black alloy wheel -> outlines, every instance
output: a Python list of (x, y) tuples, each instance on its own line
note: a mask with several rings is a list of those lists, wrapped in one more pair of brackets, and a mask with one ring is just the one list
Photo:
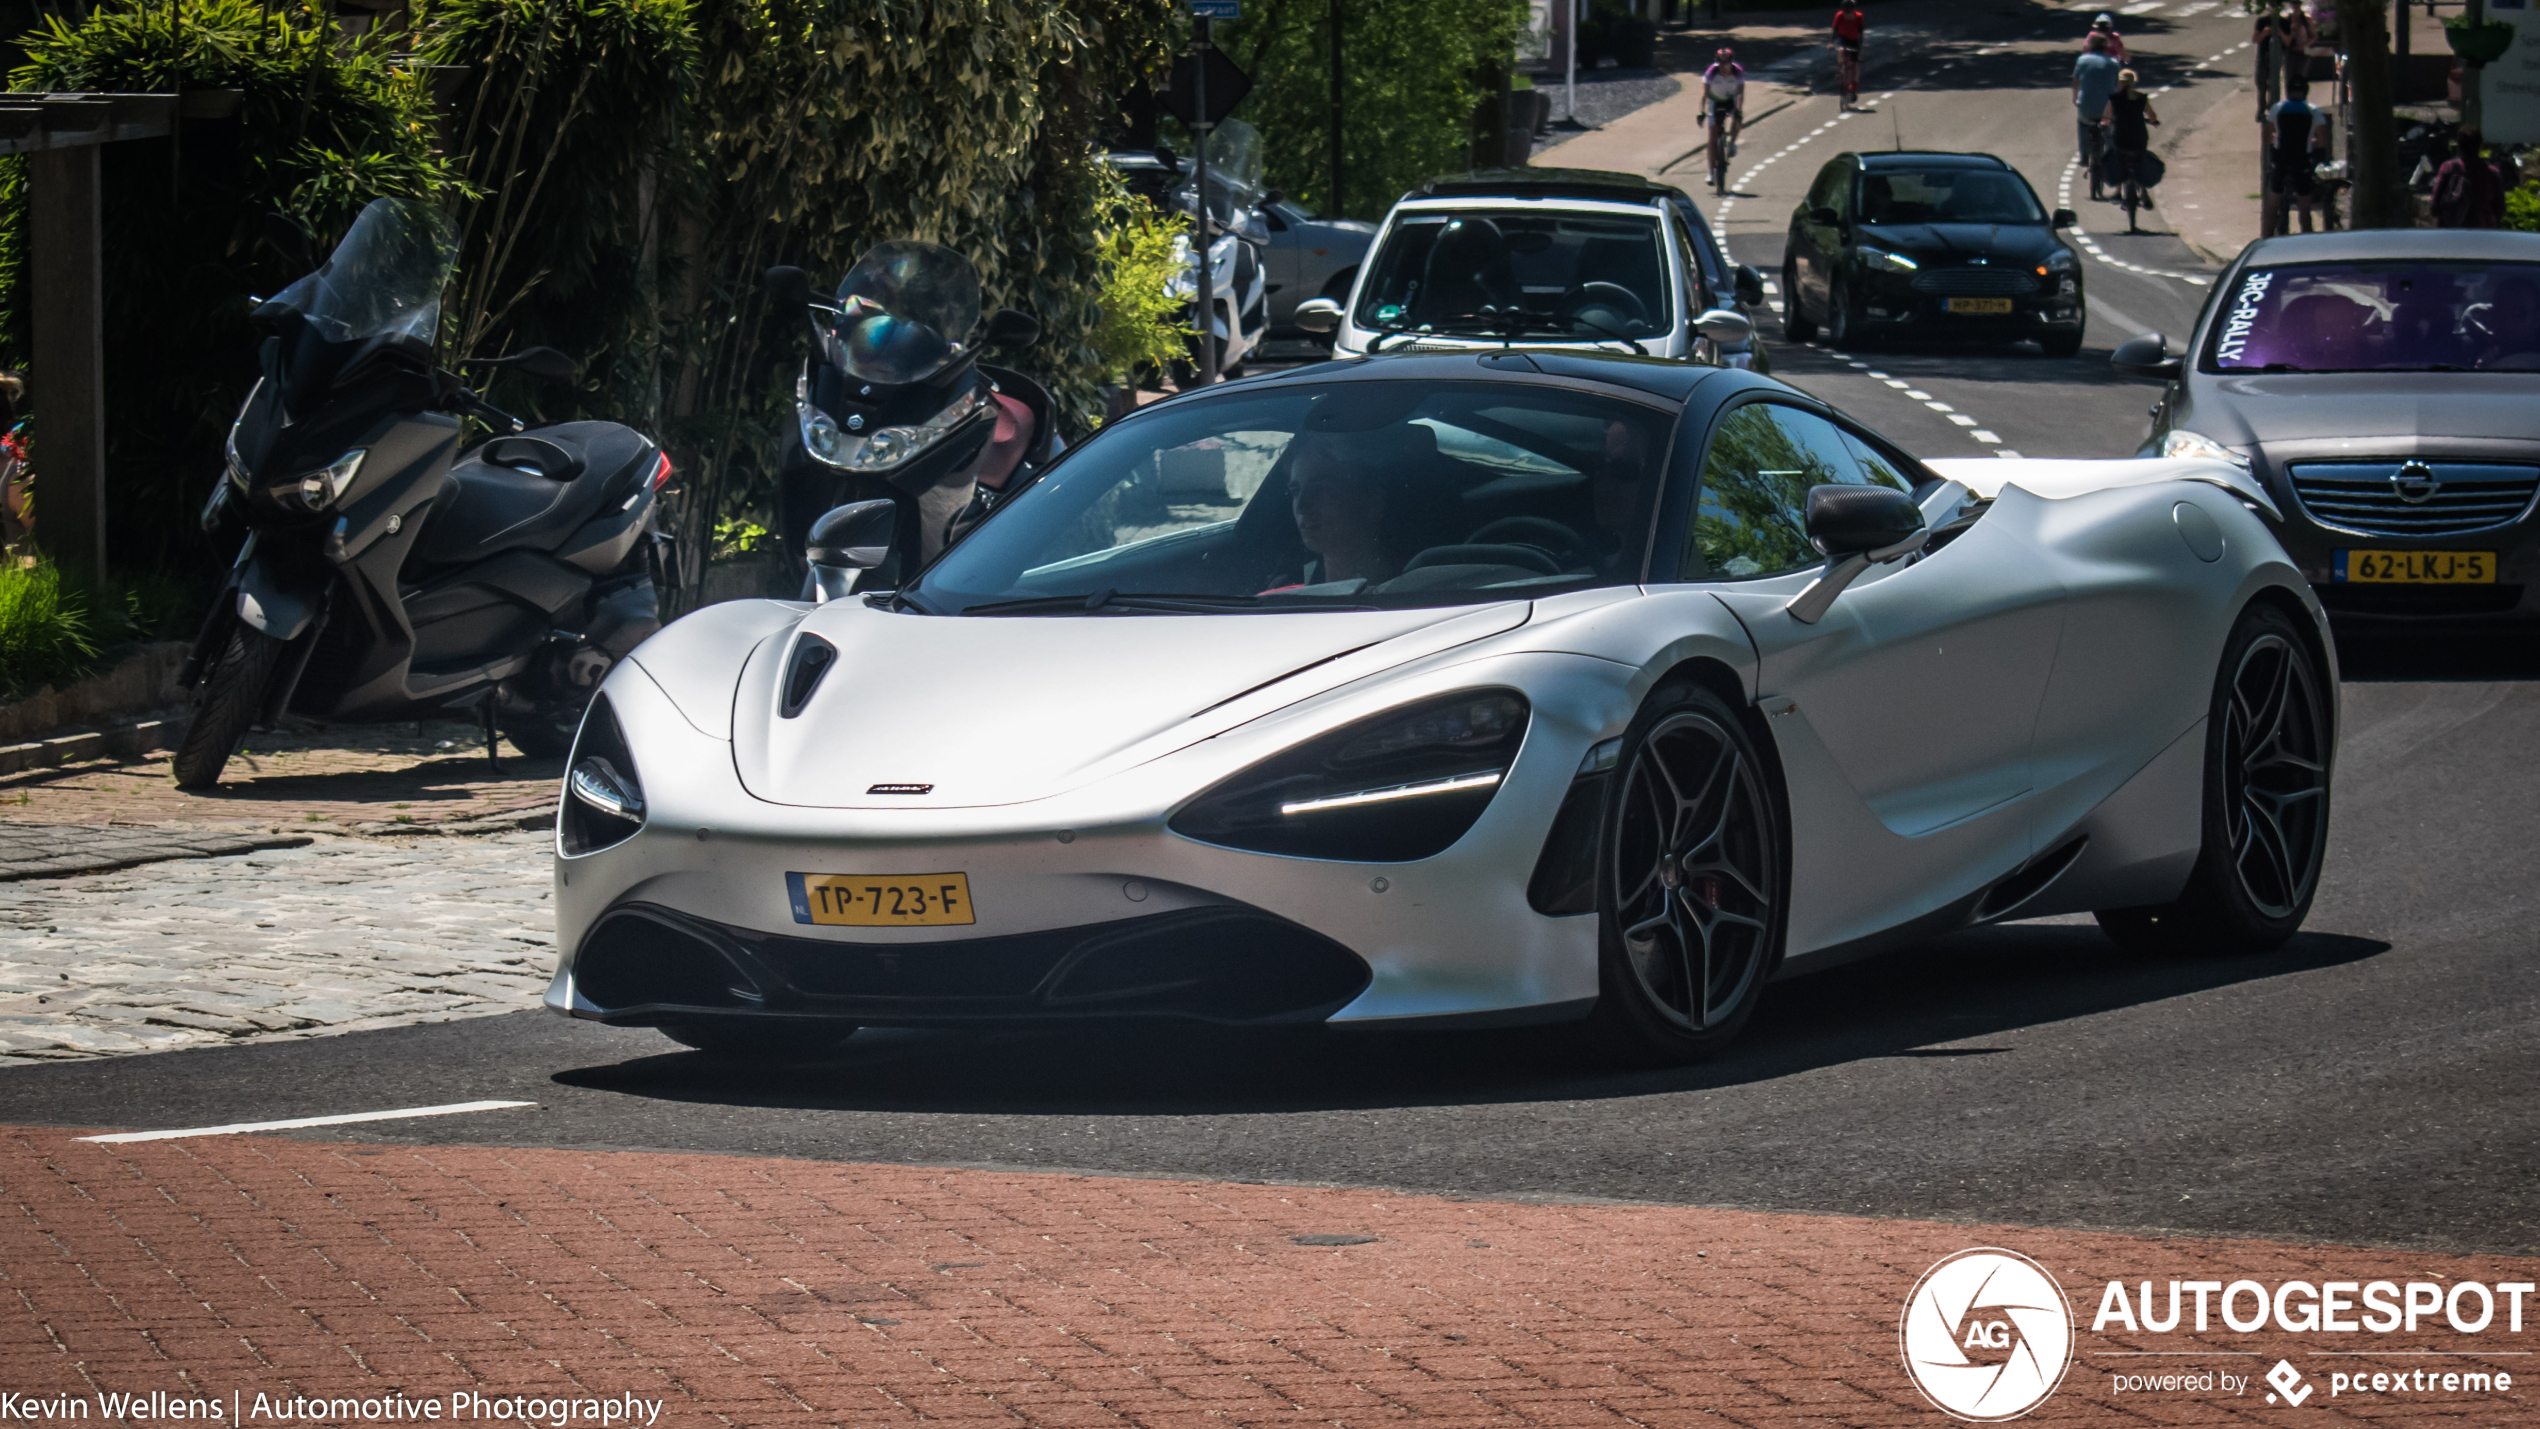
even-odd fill
[(2291, 617), (2273, 606), (2254, 606), (2243, 615), (2228, 645), (2208, 719), (2202, 850), (2183, 896), (2174, 904), (2099, 912), (2099, 923), (2122, 944), (2163, 951), (2192, 952), (2254, 951), (2278, 946), (2299, 930), (2316, 896), (2329, 825), (2334, 738), (2324, 670)]
[(1628, 1060), (1650, 1064), (1677, 1063), (1711, 1055), (1731, 1041), (1752, 1012), (1779, 956), (1783, 926), (1783, 831), (1772, 775), (1736, 715), (1724, 701), (1697, 685), (1662, 687), (1628, 734), (1607, 800), (1599, 888), (1603, 968), (1599, 1017), (1608, 1039)]
[(1803, 342), (1813, 339), (1817, 331), (1817, 325), (1807, 317), (1801, 296), (1795, 258), (1786, 258), (1782, 273), (1781, 290), (1784, 334), (1789, 340)]
[(1825, 343), (1830, 348), (1841, 349), (1851, 343), (1855, 336), (1848, 284), (1838, 276), (1830, 282), (1825, 327)]

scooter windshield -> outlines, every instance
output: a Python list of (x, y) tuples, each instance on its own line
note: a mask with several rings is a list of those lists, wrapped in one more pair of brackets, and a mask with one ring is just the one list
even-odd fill
[(977, 274), (967, 259), (949, 249), (929, 243), (895, 239), (875, 246), (855, 265), (839, 288), (834, 349), (845, 372), (866, 382), (897, 385), (918, 382), (941, 371), (963, 355), (963, 342), (980, 317), (981, 297)]
[[(1260, 199), (1266, 162), (1260, 136), (1253, 127), (1239, 120), (1225, 120), (1212, 129), (1206, 141), (1211, 216), (1218, 224), (1232, 226), (1238, 210), (1254, 206)], [(1196, 211), (1197, 180), (1194, 172), (1174, 192), (1172, 201), (1174, 209), (1187, 213)]]
[(444, 212), (414, 200), (381, 198), (366, 206), (325, 263), (271, 300), (297, 310), (326, 339), (336, 342), (358, 341), (380, 336), (411, 336), (428, 343), (435, 338), (442, 292), (456, 264), (457, 244), (454, 226)]

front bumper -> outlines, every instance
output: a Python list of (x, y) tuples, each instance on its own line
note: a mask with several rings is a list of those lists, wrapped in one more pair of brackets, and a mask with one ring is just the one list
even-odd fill
[(2038, 280), (2035, 292), (1988, 296), (1985, 301), (2008, 301), (2011, 309), (2003, 313), (1949, 312), (1950, 294), (1924, 291), (1915, 286), (1920, 275), (1869, 270), (1855, 274), (1856, 316), (1863, 323), (1886, 327), (1912, 326), (1916, 336), (1943, 339), (1959, 336), (1989, 340), (2013, 340), (2057, 330), (2077, 330), (2085, 324), (2084, 294), (2078, 273), (2058, 273)]
[[(707, 1015), (914, 1024), (1160, 1015), (1237, 1022), (1521, 1021), (1583, 1012), (1597, 994), (1596, 917), (1544, 915), (1530, 906), (1527, 884), (1584, 754), (1629, 720), (1625, 667), (1579, 655), (1527, 654), (1488, 658), (1320, 701), (1312, 714), (1284, 712), (1078, 790), (1025, 804), (955, 809), (830, 809), (771, 804), (748, 795), (735, 773), (730, 745), (690, 725), (637, 662), (613, 670), (606, 690), (643, 781), (649, 821), (626, 842), (555, 862), (559, 965), (545, 1004), (562, 1015), (638, 1026)], [(1194, 842), (1164, 827), (1179, 802), (1301, 736), (1300, 721), (1341, 721), (1483, 682), (1524, 688), (1534, 709), (1524, 747), (1479, 822), (1443, 854), (1405, 863), (1357, 863), (1259, 854)], [(845, 928), (798, 923), (784, 878), (790, 872), (885, 876), (955, 871), (968, 875), (977, 923), (953, 928)]]
[[(2540, 620), (2540, 516), (2528, 510), (2510, 524), (2440, 536), (2398, 536), (2340, 527), (2318, 518), (2300, 497), (2276, 452), (2260, 458), (2263, 478), (2285, 516), (2281, 523), (2268, 522), (2286, 553), (2311, 584), (2324, 609), (2341, 625), (2435, 625)], [(2495, 559), (2494, 581), (2475, 583), (2403, 583), (2348, 580), (2345, 553), (2360, 551), (2406, 554), (2422, 552), (2491, 553)], [(2295, 460), (2318, 460), (2306, 453)]]

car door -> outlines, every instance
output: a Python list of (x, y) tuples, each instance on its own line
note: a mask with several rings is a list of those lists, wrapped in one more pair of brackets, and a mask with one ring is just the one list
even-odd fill
[[(1840, 260), (1841, 237), (1839, 224), (1820, 223), (1817, 212), (1828, 208), (1840, 213), (1849, 191), (1852, 167), (1848, 156), (1827, 162), (1814, 181), (1797, 217), (1793, 253), (1795, 274), (1810, 306), (1822, 311), (1835, 266)], [(1795, 295), (1785, 295), (1785, 302), (1795, 301)]]
[(2008, 532), (1987, 533), (1981, 520), (1931, 557), (1873, 569), (1846, 589), (1819, 623), (1803, 624), (1784, 608), (1824, 567), (1804, 532), (1806, 492), (1819, 484), (1864, 483), (1906, 488), (1905, 465), (1865, 435), (1795, 405), (1766, 399), (1732, 409), (1717, 422), (1701, 470), (1702, 488), (1684, 545), (1680, 578), (1715, 581), (1714, 592), (1743, 621), (1759, 652), (1758, 699), (1780, 750), (1790, 791), (1793, 849), (1792, 956), (1841, 945), (1901, 924), (1975, 892), (2028, 858), (2034, 730), (2062, 627), (2061, 589), (2043, 555)]

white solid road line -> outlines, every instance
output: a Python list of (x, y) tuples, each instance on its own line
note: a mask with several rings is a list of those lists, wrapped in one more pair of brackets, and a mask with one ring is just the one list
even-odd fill
[(113, 1134), (76, 1138), (81, 1141), (105, 1144), (129, 1143), (181, 1138), (262, 1132), (529, 1107), (538, 1105), (529, 1101), (489, 1100), (434, 1106), (179, 1129)]
[(2130, 335), (2137, 335), (2157, 331), (2156, 327), (2106, 302), (2094, 294), (2085, 294), (2085, 303), (2090, 312), (2117, 329)]

